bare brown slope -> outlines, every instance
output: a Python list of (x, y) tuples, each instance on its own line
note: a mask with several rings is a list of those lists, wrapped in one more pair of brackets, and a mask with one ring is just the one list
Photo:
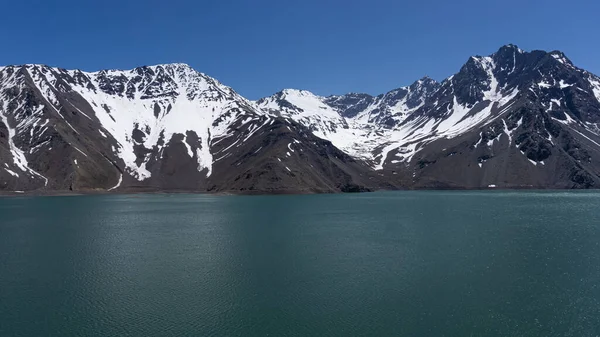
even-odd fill
[(224, 149), (228, 149), (230, 154), (215, 162), (214, 173), (211, 177), (209, 191), (231, 191), (247, 193), (309, 193), (352, 192), (370, 191), (385, 188), (392, 188), (392, 186), (383, 181), (380, 176), (364, 163), (349, 156), (336, 148), (329, 142), (315, 136), (302, 126), (284, 119), (277, 119), (260, 133), (233, 147), (232, 144), (236, 141), (235, 137), (218, 143), (213, 149), (217, 158)]

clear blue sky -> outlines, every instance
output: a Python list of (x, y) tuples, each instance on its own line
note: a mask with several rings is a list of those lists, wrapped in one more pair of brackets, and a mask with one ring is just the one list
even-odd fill
[(184, 62), (232, 87), (250, 100), (266, 96), (284, 88), (306, 89), (322, 95), (361, 92), (376, 94), (408, 84), (425, 75), (440, 80), (456, 72), (471, 54), (488, 55), (506, 43), (513, 43), (524, 49), (562, 50), (576, 65), (600, 74), (600, 0), (534, 1), (524, 0), (480, 1), (314, 0), (295, 1), (281, 0), (217, 0), (207, 1), (107, 0), (99, 1), (49, 0), (45, 1), (13, 0), (2, 3), (0, 65), (34, 63), (93, 71), (106, 68), (128, 69), (136, 66), (173, 62)]

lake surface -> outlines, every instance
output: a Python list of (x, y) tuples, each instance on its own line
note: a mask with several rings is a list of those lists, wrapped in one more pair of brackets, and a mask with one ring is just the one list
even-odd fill
[(395, 192), (343, 195), (265, 196), (147, 195), (0, 198), (0, 336), (427, 336), (598, 336), (600, 332), (600, 192), (494, 192)]

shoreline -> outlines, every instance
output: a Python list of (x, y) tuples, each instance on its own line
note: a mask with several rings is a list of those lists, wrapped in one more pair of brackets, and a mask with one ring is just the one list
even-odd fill
[(358, 194), (380, 192), (413, 191), (444, 191), (448, 192), (483, 191), (598, 191), (600, 188), (577, 189), (571, 188), (541, 187), (525, 186), (515, 186), (511, 187), (492, 187), (470, 188), (445, 188), (441, 187), (433, 188), (410, 188), (382, 189), (369, 191), (349, 192), (298, 190), (277, 190), (273, 191), (265, 190), (240, 191), (238, 190), (218, 191), (214, 192), (210, 191), (192, 190), (139, 190), (135, 189), (115, 191), (101, 190), (66, 191), (60, 190), (43, 190), (21, 191), (0, 191), (0, 198), (9, 197), (50, 197), (73, 196), (116, 195), (166, 195), (189, 194), (219, 196), (248, 196), (303, 195), (336, 194)]

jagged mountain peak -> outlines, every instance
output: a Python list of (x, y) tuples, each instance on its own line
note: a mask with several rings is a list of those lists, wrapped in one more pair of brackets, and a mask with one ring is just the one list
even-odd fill
[(549, 53), (549, 55), (554, 59), (560, 63), (564, 65), (573, 67), (573, 63), (572, 62), (563, 52), (556, 50)]
[(438, 81), (437, 81), (429, 76), (427, 75), (426, 75), (421, 78), (413, 83), (411, 86), (416, 85), (433, 85), (438, 84)]
[(152, 67), (175, 68), (173, 69), (191, 69), (195, 71), (195, 70), (193, 67), (186, 63), (179, 62), (175, 62), (173, 63), (169, 63), (159, 64), (151, 66)]
[(161, 69), (166, 70), (179, 71), (186, 72), (188, 71), (199, 72), (197, 71), (187, 63), (179, 63), (172, 63), (150, 64), (137, 66), (133, 68), (127, 69), (109, 68), (111, 69), (102, 69), (95, 71), (90, 71), (85, 73), (95, 74), (96, 73), (131, 73), (129, 72), (142, 73), (148, 71), (156, 71)]
[(184, 93), (190, 99), (200, 98), (209, 99), (222, 99), (224, 96), (241, 100), (249, 104), (251, 103), (235, 92), (232, 88), (225, 85), (214, 78), (196, 70), (185, 63), (170, 63), (136, 67), (132, 69), (107, 69), (90, 72), (77, 69), (72, 70), (40, 64), (27, 64), (15, 66), (6, 66), (0, 69), (23, 74), (27, 73), (37, 81), (45, 82), (55, 85), (57, 81), (62, 82), (65, 91), (74, 85), (84, 87), (96, 92), (100, 90), (108, 94), (114, 94), (132, 99), (136, 97), (143, 99), (154, 99), (165, 96), (172, 96)]
[(292, 99), (299, 97), (307, 98), (312, 99), (321, 99), (321, 96), (318, 95), (308, 90), (288, 88), (289, 89), (284, 89), (277, 93), (277, 95), (283, 98), (288, 97)]
[(257, 106), (268, 112), (276, 112), (285, 117), (291, 117), (295, 116), (305, 120), (314, 118), (319, 119), (324, 117), (336, 119), (336, 122), (344, 123), (340, 115), (332, 107), (325, 103), (326, 98), (317, 95), (307, 90), (293, 89), (284, 89), (271, 96), (259, 99), (256, 103)]
[(440, 84), (439, 82), (435, 80), (428, 76), (425, 76), (420, 79), (416, 81), (409, 86), (403, 88), (407, 89), (413, 93), (417, 93), (422, 94), (431, 93), (439, 88)]
[[(258, 105), (264, 105), (274, 101), (278, 102), (282, 102), (283, 105), (291, 108), (290, 104), (291, 104), (290, 100), (292, 101), (298, 98), (304, 98), (316, 100), (321, 100), (321, 97), (307, 90), (299, 89), (295, 89), (290, 88), (286, 89), (283, 89), (270, 96), (261, 98), (254, 102)], [(276, 108), (274, 106), (268, 107), (264, 106), (267, 110)]]
[(520, 48), (516, 45), (511, 43), (504, 45), (501, 47), (494, 53), (495, 55), (500, 54), (511, 54), (516, 53), (521, 54), (525, 52), (525, 51)]
[(280, 91), (282, 93), (288, 95), (312, 95), (317, 96), (311, 92), (307, 90), (301, 89), (287, 88), (289, 89), (284, 89)]
[(471, 56), (455, 75), (451, 76), (442, 82), (442, 87), (445, 93), (454, 92), (458, 102), (463, 105), (472, 107), (479, 102), (486, 100), (492, 101), (512, 93), (516, 90), (525, 90), (535, 84), (551, 78), (550, 82), (556, 82), (557, 87), (561, 81), (573, 81), (573, 77), (577, 77), (578, 70), (562, 52), (557, 51), (549, 52), (541, 50), (525, 51), (514, 45), (510, 44), (502, 47), (496, 52), (487, 56)]
[(487, 63), (492, 62), (500, 68), (517, 67), (521, 64), (533, 65), (539, 62), (544, 61), (550, 58), (554, 59), (566, 65), (574, 65), (562, 51), (556, 50), (550, 52), (543, 50), (536, 50), (526, 51), (513, 44), (508, 44), (503, 46), (493, 53), (485, 56), (477, 55), (470, 56), (461, 69), (466, 69)]

